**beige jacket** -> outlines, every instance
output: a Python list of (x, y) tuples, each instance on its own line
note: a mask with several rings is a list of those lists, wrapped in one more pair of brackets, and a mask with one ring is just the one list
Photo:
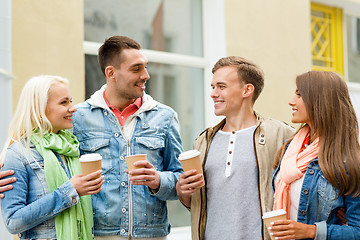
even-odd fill
[[(261, 214), (268, 211), (271, 211), (273, 206), (273, 194), (271, 186), (271, 178), (273, 171), (272, 165), (274, 156), (276, 152), (285, 142), (285, 140), (290, 138), (294, 134), (295, 130), (291, 127), (277, 120), (269, 118), (264, 118), (257, 114), (255, 114), (257, 118), (257, 125), (254, 134), (254, 138), (255, 157), (257, 161), (259, 178), (258, 180)], [(192, 240), (202, 240), (204, 236), (206, 224), (206, 188), (202, 186), (201, 190), (192, 195), (190, 212), (191, 210), (191, 222)], [(216, 132), (223, 127), (225, 123), (225, 119), (214, 127), (206, 128), (195, 141), (194, 148), (200, 150), (203, 167), (205, 163), (210, 144)], [(263, 224), (263, 229), (262, 233), (263, 239), (270, 239), (270, 238)]]

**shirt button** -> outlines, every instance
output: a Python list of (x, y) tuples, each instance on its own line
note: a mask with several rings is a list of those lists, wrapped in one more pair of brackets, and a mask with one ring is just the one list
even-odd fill
[(235, 142), (231, 141), (230, 140), (230, 144), (233, 144)]
[(106, 112), (105, 110), (104, 115), (107, 116), (108, 114), (107, 110)]
[(303, 190), (304, 194), (308, 195), (309, 191), (306, 189)]
[(73, 197), (72, 196), (72, 201), (75, 205), (77, 202), (77, 200)]
[(300, 212), (303, 216), (306, 215), (306, 211), (305, 210), (301, 210), (301, 212)]
[(124, 157), (122, 156), (120, 156), (120, 160), (124, 160)]
[(235, 131), (232, 131), (232, 134), (235, 134)]
[(264, 134), (261, 134), (262, 139), (264, 136)]
[(126, 208), (122, 208), (122, 212), (125, 213), (127, 211)]
[(262, 139), (259, 141), (263, 143), (264, 141), (264, 139)]
[(115, 137), (119, 137), (119, 133), (115, 133), (114, 135)]
[(310, 169), (309, 172), (309, 174), (313, 175), (314, 174), (314, 170), (312, 169)]
[(124, 116), (121, 116), (121, 119), (124, 119)]
[(127, 231), (125, 229), (121, 229), (121, 233), (125, 234), (124, 233)]
[(232, 151), (229, 151), (229, 154), (232, 154)]
[(227, 165), (230, 165), (232, 163), (228, 162), (227, 161)]
[(126, 186), (126, 183), (125, 182), (121, 182), (121, 186), (124, 186), (122, 187)]

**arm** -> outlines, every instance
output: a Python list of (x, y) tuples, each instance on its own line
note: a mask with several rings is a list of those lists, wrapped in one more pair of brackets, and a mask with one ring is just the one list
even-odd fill
[[(0, 171), (0, 199), (4, 198), (4, 194), (1, 193), (12, 189), (14, 187), (11, 185), (10, 184), (16, 181), (16, 178), (14, 177), (8, 178), (4, 178), (10, 176), (14, 174), (14, 171), (12, 170), (9, 170), (5, 171)], [(1, 170), (4, 164), (2, 162), (0, 165), (0, 168)]]
[(171, 112), (171, 116), (167, 120), (166, 129), (165, 144), (163, 150), (163, 169), (160, 171), (156, 171), (155, 168), (152, 172), (157, 176), (153, 179), (159, 183), (148, 188), (148, 192), (152, 195), (164, 201), (167, 200), (173, 200), (177, 199), (177, 196), (175, 187), (177, 182), (180, 175), (183, 171), (180, 163), (178, 159), (179, 154), (183, 151), (182, 146), (179, 129), (179, 123), (175, 112)]
[(327, 224), (327, 234), (328, 238), (326, 239), (332, 239), (330, 240), (337, 239), (359, 239), (360, 233), (360, 196), (356, 197), (352, 196), (343, 196), (346, 210), (346, 213), (347, 225), (343, 225)]

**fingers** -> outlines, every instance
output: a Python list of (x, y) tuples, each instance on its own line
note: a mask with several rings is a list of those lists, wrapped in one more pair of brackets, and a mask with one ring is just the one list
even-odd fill
[(149, 161), (145, 160), (139, 160), (141, 161), (136, 161), (134, 164), (134, 166), (139, 167), (139, 166), (143, 166), (145, 168), (154, 168), (153, 166)]
[(2, 179), (3, 178), (14, 174), (14, 171), (12, 170), (8, 170), (6, 171), (1, 171), (0, 174), (0, 179)]
[(4, 186), (12, 183), (16, 181), (16, 178), (14, 177), (10, 178), (0, 180), (0, 186)]
[(102, 170), (98, 170), (98, 171), (90, 173), (84, 176), (84, 180), (90, 181), (91, 180), (99, 178), (99, 177), (102, 173)]

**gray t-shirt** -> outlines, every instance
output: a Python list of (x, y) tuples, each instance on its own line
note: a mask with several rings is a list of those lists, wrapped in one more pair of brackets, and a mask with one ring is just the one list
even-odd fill
[(211, 143), (205, 166), (207, 204), (207, 220), (205, 232), (205, 240), (214, 240), (225, 239), (229, 240), (236, 239), (251, 239), (253, 240), (262, 239), (261, 230), (261, 219), (258, 186), (258, 174), (253, 142), (253, 135), (256, 127), (254, 126), (235, 132), (227, 132), (219, 131), (214, 137)]

